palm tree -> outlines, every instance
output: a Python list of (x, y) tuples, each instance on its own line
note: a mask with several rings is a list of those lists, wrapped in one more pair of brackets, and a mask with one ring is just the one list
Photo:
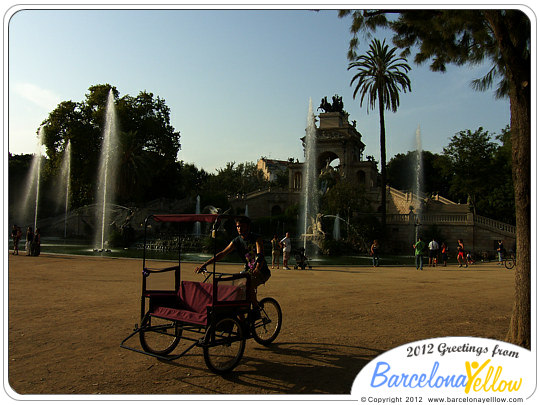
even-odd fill
[(411, 69), (404, 58), (399, 58), (394, 55), (397, 48), (390, 49), (383, 39), (382, 43), (375, 38), (371, 43), (367, 54), (358, 56), (355, 61), (349, 64), (348, 70), (356, 69), (357, 71), (350, 83), (351, 87), (356, 82), (353, 94), (353, 98), (360, 94), (360, 106), (362, 106), (365, 97), (369, 103), (368, 109), (375, 109), (378, 101), (380, 124), (381, 178), (381, 197), (383, 230), (386, 225), (386, 142), (384, 114), (385, 108), (395, 112), (399, 106), (399, 97), (400, 87), (404, 92), (411, 90), (410, 81), (406, 73)]

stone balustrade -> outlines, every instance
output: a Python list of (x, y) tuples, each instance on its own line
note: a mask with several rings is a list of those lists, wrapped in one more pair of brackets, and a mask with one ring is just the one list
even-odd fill
[(408, 224), (433, 225), (467, 225), (471, 226), (476, 225), (498, 232), (503, 232), (512, 235), (516, 235), (516, 227), (512, 225), (471, 213), (463, 214), (422, 214), (418, 215), (413, 213), (408, 214), (391, 214), (387, 215), (387, 224), (403, 225)]

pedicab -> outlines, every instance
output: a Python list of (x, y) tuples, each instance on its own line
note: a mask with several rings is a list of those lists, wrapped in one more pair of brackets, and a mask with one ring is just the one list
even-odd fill
[[(207, 367), (216, 374), (224, 374), (234, 369), (242, 359), (247, 339), (252, 338), (261, 345), (268, 346), (278, 337), (282, 323), (282, 313), (279, 303), (273, 298), (267, 297), (260, 300), (255, 304), (246, 296), (250, 286), (250, 276), (246, 273), (218, 273), (214, 262), (211, 270), (203, 269), (206, 277), (202, 282), (181, 280), (182, 239), (180, 233), (180, 225), (184, 223), (210, 223), (213, 242), (213, 254), (216, 255), (216, 231), (222, 222), (233, 217), (228, 215), (210, 214), (168, 214), (166, 215), (152, 215), (145, 219), (145, 232), (143, 254), (142, 288), (140, 314), (140, 325), (135, 325), (133, 332), (122, 341), (120, 347), (167, 361), (172, 361), (180, 358), (196, 347), (202, 348), (204, 359)], [(147, 254), (152, 242), (148, 236), (148, 230), (155, 224), (176, 224), (178, 228), (178, 263), (173, 266), (154, 268), (148, 266)], [(148, 279), (169, 272), (174, 272), (174, 289), (152, 289), (148, 287)], [(180, 353), (172, 354), (181, 341), (187, 341), (187, 347)], [(138, 335), (141, 349), (126, 343)]]

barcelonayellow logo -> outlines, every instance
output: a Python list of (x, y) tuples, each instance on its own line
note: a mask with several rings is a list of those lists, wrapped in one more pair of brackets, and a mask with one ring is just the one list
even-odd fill
[(425, 395), (434, 396), (440, 393), (470, 396), (504, 396), (508, 395), (526, 397), (534, 391), (536, 379), (534, 361), (531, 352), (523, 348), (500, 341), (482, 338), (464, 337), (445, 337), (414, 342), (396, 348), (382, 354), (369, 362), (361, 371), (355, 380), (352, 390), (353, 395), (406, 395)]

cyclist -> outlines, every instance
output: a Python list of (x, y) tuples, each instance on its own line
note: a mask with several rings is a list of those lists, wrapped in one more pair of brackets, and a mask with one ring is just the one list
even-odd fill
[(232, 240), (226, 248), (195, 269), (196, 274), (204, 271), (206, 267), (226, 257), (231, 252), (236, 251), (244, 263), (244, 271), (250, 275), (251, 283), (250, 291), (247, 291), (248, 299), (253, 303), (254, 307), (258, 306), (256, 295), (256, 289), (259, 285), (263, 284), (270, 278), (271, 274), (270, 270), (264, 256), (263, 243), (259, 235), (251, 232), (251, 222), (248, 217), (243, 216), (235, 218), (236, 227), (239, 235)]

